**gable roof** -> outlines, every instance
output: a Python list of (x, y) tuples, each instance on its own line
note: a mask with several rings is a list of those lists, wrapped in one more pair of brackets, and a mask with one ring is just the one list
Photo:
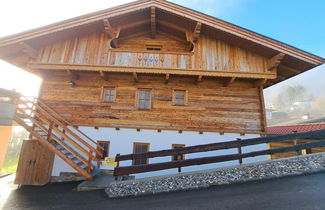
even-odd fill
[(102, 23), (101, 21), (106, 18), (111, 19), (119, 17), (124, 15), (144, 12), (152, 7), (154, 7), (165, 13), (174, 17), (179, 20), (183, 20), (187, 27), (193, 29), (193, 24), (198, 22), (202, 24), (203, 30), (213, 36), (217, 36), (222, 38), (226, 41), (230, 40), (243, 47), (250, 47), (250, 49), (269, 58), (274, 56), (279, 53), (283, 53), (287, 56), (283, 61), (288, 64), (285, 68), (280, 66), (278, 71), (279, 77), (273, 81), (269, 81), (265, 86), (269, 86), (310, 69), (324, 63), (324, 59), (320, 57), (267, 37), (238, 26), (210, 16), (181, 6), (173, 3), (162, 0), (141, 0), (137, 1), (81, 16), (21, 33), (6, 37), (0, 39), (0, 58), (6, 57), (1, 55), (3, 51), (14, 51), (16, 45), (22, 42), (43, 39), (64, 33), (70, 30), (77, 29), (79, 30), (90, 25), (95, 24)]
[(288, 134), (296, 132), (305, 132), (319, 130), (325, 129), (325, 123), (311, 123), (307, 124), (290, 125), (276, 126), (271, 126), (267, 128), (267, 134), (273, 135), (284, 134)]

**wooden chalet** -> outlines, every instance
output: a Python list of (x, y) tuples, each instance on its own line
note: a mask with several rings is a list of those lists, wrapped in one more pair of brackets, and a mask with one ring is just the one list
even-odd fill
[[(163, 0), (141, 0), (82, 16), (0, 39), (0, 58), (27, 71), (40, 76), (43, 81), (38, 99), (28, 100), (24, 104), (33, 103), (35, 113), (30, 117), (20, 109), (14, 120), (31, 132), (31, 138), (37, 141), (25, 141), (18, 173), (18, 183), (35, 184), (35, 176), (44, 177), (37, 184), (45, 184), (51, 176), (58, 176), (62, 172), (78, 172), (88, 179), (92, 179), (92, 173), (105, 156), (113, 157), (118, 153), (140, 152), (216, 142), (238, 137), (242, 138), (258, 136), (265, 133), (266, 125), (263, 89), (324, 63), (324, 59), (283, 43), (221, 20)], [(31, 180), (26, 180), (26, 165), (28, 160), (35, 160), (38, 174), (29, 176)], [(144, 158), (129, 164), (142, 164), (147, 162)], [(38, 161), (41, 155), (46, 156), (45, 161)], [(38, 146), (26, 146), (35, 142)], [(31, 124), (25, 123), (27, 117)], [(30, 158), (32, 149), (34, 157)]]

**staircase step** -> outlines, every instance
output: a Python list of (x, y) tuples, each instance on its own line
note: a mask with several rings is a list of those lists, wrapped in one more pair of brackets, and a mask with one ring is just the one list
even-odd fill
[(78, 164), (82, 161), (75, 157), (70, 160), (72, 160), (77, 164)]
[(25, 114), (20, 113), (16, 113), (16, 115), (20, 118), (27, 118), (27, 115)]
[(82, 168), (87, 168), (87, 167), (83, 162), (80, 162), (76, 164)]

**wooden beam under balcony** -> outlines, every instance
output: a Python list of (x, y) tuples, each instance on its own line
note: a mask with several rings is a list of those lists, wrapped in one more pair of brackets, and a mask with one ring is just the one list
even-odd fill
[(267, 79), (261, 79), (259, 80), (254, 83), (254, 87), (259, 87), (264, 85), (265, 83), (266, 85)]
[(165, 79), (165, 80), (166, 85), (168, 83), (170, 78), (170, 74), (166, 74)]
[(200, 75), (197, 77), (196, 84), (199, 84), (202, 80), (203, 76), (201, 75)]
[(234, 77), (239, 78), (244, 78), (267, 79), (276, 79), (276, 74), (272, 72), (243, 72), (228, 70), (214, 70), (192, 69), (181, 69), (173, 68), (151, 67), (137, 67), (131, 66), (99, 65), (77, 64), (57, 64), (43, 63), (29, 62), (27, 65), (28, 68), (35, 70), (43, 70), (52, 71), (61, 70), (80, 71), (78, 72), (87, 71), (97, 71), (109, 72), (130, 73), (134, 72), (138, 74), (140, 73), (149, 74), (155, 74), (166, 75), (166, 74), (195, 76), (199, 76), (201, 75), (205, 77), (225, 77), (230, 78)]
[(67, 74), (70, 78), (71, 81), (79, 80), (80, 77), (79, 76), (77, 73), (72, 71), (68, 69), (67, 71), (66, 69)]
[(134, 81), (136, 82), (140, 81), (138, 79), (138, 76), (136, 72), (133, 72), (133, 75), (132, 73)]
[(103, 80), (108, 81), (108, 77), (107, 73), (106, 73), (103, 71), (99, 71), (100, 75), (103, 79)]
[(227, 80), (224, 84), (225, 87), (227, 87), (235, 81), (236, 77), (232, 77), (228, 79)]
[(156, 33), (156, 9), (155, 7), (151, 7), (151, 38), (154, 39), (155, 39)]

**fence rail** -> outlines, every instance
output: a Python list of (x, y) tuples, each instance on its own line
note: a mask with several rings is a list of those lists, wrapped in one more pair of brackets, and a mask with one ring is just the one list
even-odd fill
[[(286, 135), (273, 136), (254, 138), (242, 140), (237, 139), (232, 141), (209, 144), (164, 150), (142, 153), (136, 154), (120, 155), (118, 154), (115, 159), (118, 163), (118, 166), (114, 170), (114, 175), (116, 176), (161, 170), (188, 166), (205, 164), (237, 160), (240, 162), (245, 158), (254, 157), (264, 155), (273, 155), (273, 154), (289, 152), (320, 147), (325, 147), (325, 130), (314, 131), (301, 133), (294, 133)], [(151, 158), (187, 154), (221, 150), (226, 149), (230, 149), (233, 148), (238, 148), (238, 153), (234, 154), (189, 159), (158, 163), (150, 164), (127, 166), (119, 166), (119, 162), (122, 161), (146, 158)], [(266, 143), (271, 143), (292, 140), (297, 140), (300, 139), (309, 139), (315, 141), (311, 142), (282, 148), (262, 150), (245, 153), (240, 152), (242, 147)]]

